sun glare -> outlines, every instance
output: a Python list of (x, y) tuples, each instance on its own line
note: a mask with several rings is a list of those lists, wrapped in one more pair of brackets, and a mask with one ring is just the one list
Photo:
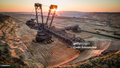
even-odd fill
[(54, 8), (53, 10), (52, 8), (52, 11), (56, 11), (57, 13), (58, 10)]

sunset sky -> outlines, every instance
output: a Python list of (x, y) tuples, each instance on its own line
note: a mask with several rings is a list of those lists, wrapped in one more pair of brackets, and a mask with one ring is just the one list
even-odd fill
[(32, 12), (32, 11), (34, 7), (34, 3), (40, 3), (44, 5), (43, 8), (44, 11), (48, 11), (49, 9), (48, 5), (49, 6), (52, 4), (58, 5), (58, 11), (74, 11), (89, 12), (120, 12), (120, 0), (0, 0), (0, 12)]

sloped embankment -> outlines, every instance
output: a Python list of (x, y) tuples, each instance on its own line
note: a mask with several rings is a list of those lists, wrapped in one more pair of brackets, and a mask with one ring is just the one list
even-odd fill
[[(80, 62), (77, 64), (69, 65), (57, 67), (58, 68), (119, 68), (120, 66), (120, 57), (119, 59), (120, 55), (120, 51), (115, 50), (111, 51), (106, 51), (103, 53), (107, 53), (107, 52), (111, 54), (108, 55), (104, 54), (106, 55), (102, 54), (99, 56), (97, 57), (93, 57), (87, 60)], [(100, 56), (103, 55), (105, 56)]]
[(27, 67), (27, 65), (23, 62), (21, 58), (22, 58), (20, 54), (21, 54), (21, 50), (19, 49), (18, 48), (18, 42), (21, 40), (16, 37), (16, 33), (17, 29), (22, 25), (19, 23), (15, 23), (15, 22), (11, 17), (6, 15), (0, 14), (0, 64), (5, 64), (3, 65), (8, 64), (10, 64), (10, 67), (14, 68), (18, 68)]

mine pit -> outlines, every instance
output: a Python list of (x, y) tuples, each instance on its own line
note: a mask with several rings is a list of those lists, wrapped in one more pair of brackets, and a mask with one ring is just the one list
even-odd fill
[[(46, 44), (42, 42), (33, 42), (34, 39), (35, 41), (36, 35), (38, 30), (32, 29), (28, 26), (26, 25), (26, 21), (30, 20), (31, 19), (29, 13), (28, 15), (22, 14), (2, 13), (10, 16), (12, 17), (0, 25), (3, 25), (1, 26), (0, 27), (0, 42), (2, 39), (2, 42), (7, 43), (9, 46), (10, 51), (12, 56), (20, 59), (30, 67), (54, 67), (68, 65), (78, 63), (87, 59), (94, 56), (99, 55), (110, 46), (116, 44), (116, 47), (120, 42), (115, 43), (111, 41), (119, 41), (120, 36), (118, 35), (113, 35), (115, 28), (104, 25), (107, 23), (103, 22), (100, 22), (100, 20), (89, 19), (73, 18), (66, 17), (65, 19), (63, 18), (55, 17), (54, 19), (53, 26), (54, 26), (59, 29), (69, 26), (73, 25), (78, 24), (82, 31), (83, 30), (85, 31), (78, 32), (76, 33), (71, 30), (67, 31), (68, 30), (65, 30), (67, 34), (72, 35), (76, 35), (76, 37), (78, 37), (82, 38), (86, 41), (103, 42), (98, 45), (104, 46), (106, 47), (102, 50), (78, 50), (71, 48), (73, 47), (68, 48), (65, 44), (55, 37), (52, 36), (52, 38), (54, 41), (54, 42), (47, 44)], [(111, 37), (107, 37), (99, 34), (109, 35)], [(99, 29), (99, 33), (96, 33), (98, 32), (94, 29)], [(112, 33), (104, 32), (106, 31), (112, 31)], [(33, 15), (32, 18), (34, 18), (37, 16)], [(47, 19), (47, 17), (44, 17), (44, 19)], [(120, 29), (117, 29), (118, 32)], [(38, 21), (41, 22), (41, 20)], [(87, 31), (89, 32), (84, 32)], [(10, 25), (12, 26), (9, 26)]]

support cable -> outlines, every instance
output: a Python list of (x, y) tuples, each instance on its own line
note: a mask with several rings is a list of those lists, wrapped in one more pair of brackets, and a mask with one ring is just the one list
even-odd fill
[(34, 11), (34, 6), (30, 15), (30, 19), (32, 15), (32, 14)]

